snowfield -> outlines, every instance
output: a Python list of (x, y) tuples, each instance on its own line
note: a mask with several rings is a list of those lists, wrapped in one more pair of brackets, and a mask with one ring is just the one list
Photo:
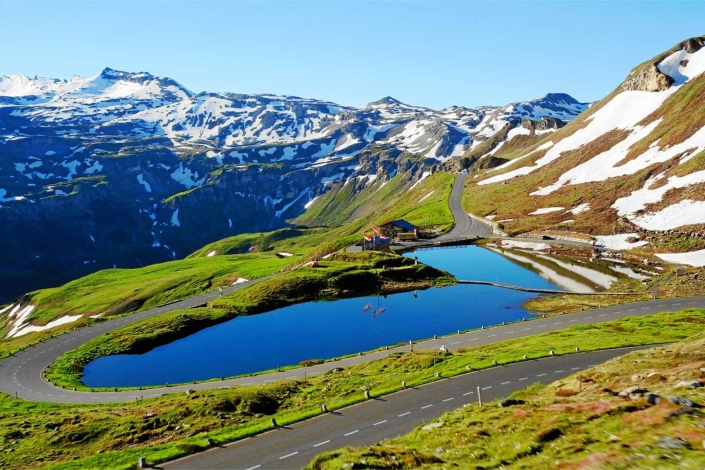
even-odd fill
[(655, 255), (664, 260), (672, 263), (689, 265), (696, 267), (701, 267), (705, 266), (705, 250), (701, 250), (697, 251), (685, 253), (661, 254), (657, 254)]

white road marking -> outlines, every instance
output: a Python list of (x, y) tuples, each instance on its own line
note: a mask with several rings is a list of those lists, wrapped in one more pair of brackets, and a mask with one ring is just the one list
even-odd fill
[(562, 324), (562, 322), (554, 322), (555, 326), (556, 325)]
[(412, 412), (408, 412), (398, 415), (398, 417), (403, 417), (411, 413)]
[(585, 319), (590, 319), (593, 317), (591, 316), (586, 316)]
[(571, 370), (577, 370), (581, 368), (578, 367), (575, 367), (571, 368)]
[(606, 314), (602, 314), (598, 315), (598, 317), (602, 317), (608, 315)]
[(645, 310), (649, 308), (650, 307), (645, 307), (641, 308), (641, 310)]
[(345, 437), (349, 436), (358, 432), (360, 431), (358, 430), (357, 430), (344, 434)]
[(537, 375), (537, 377), (540, 377), (548, 375), (546, 373), (542, 373), (542, 374)]
[(285, 459), (292, 456), (296, 455), (300, 452), (295, 452), (288, 454), (279, 458), (281, 460)]
[(450, 345), (460, 344), (460, 342), (454, 342), (449, 344), (452, 344)]
[(312, 447), (315, 448), (320, 446), (331, 442), (332, 441), (328, 440), (317, 444)]
[(562, 373), (565, 371), (563, 370), (558, 370), (553, 373)]
[(444, 398), (443, 402), (447, 402), (455, 399), (452, 397), (451, 398), (445, 399)]
[(484, 387), (480, 390), (484, 390), (492, 388), (492, 386), (486, 386), (488, 387)]
[(547, 326), (545, 325), (539, 325), (541, 326), (537, 326), (537, 328), (543, 328)]
[(386, 423), (387, 421), (388, 420), (383, 420), (379, 422), (373, 424), (373, 426), (375, 426)]
[(261, 465), (258, 465), (251, 467), (245, 470), (253, 470), (257, 469), (261, 467)]
[(506, 334), (514, 333), (514, 332), (512, 329), (511, 331), (508, 331), (504, 333)]
[(501, 385), (505, 385), (511, 383), (511, 381), (507, 381), (500, 384)]
[(527, 378), (529, 377), (524, 377), (517, 380), (521, 381), (529, 379)]
[(533, 328), (525, 328), (521, 331), (525, 331), (530, 330)]
[(464, 393), (463, 396), (465, 396), (473, 394), (474, 392), (471, 391), (471, 392)]
[(473, 338), (471, 339), (467, 340), (469, 341), (474, 341), (480, 339), (478, 338)]
[(488, 335), (488, 337), (495, 337), (498, 335), (494, 334), (492, 335)]
[(434, 405), (431, 404), (421, 407), (421, 409), (425, 409), (433, 406)]

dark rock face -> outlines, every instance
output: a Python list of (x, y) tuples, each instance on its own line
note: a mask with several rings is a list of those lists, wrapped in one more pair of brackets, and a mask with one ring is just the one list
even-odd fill
[(558, 119), (544, 116), (539, 120), (522, 119), (521, 124), (522, 127), (530, 130), (537, 131), (556, 130), (561, 128), (565, 126), (568, 122)]

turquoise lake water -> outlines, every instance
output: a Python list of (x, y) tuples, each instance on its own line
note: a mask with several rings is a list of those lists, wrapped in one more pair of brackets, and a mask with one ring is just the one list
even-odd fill
[[(142, 386), (170, 384), (250, 373), (298, 363), (308, 359), (325, 359), (453, 332), (527, 318), (529, 314), (520, 306), (536, 294), (485, 286), (457, 285), (420, 291), (416, 297), (411, 292), (378, 297), (370, 297), (312, 302), (291, 306), (254, 316), (238, 317), (140, 355), (118, 355), (99, 358), (86, 365), (83, 382), (90, 387)], [(422, 250), (405, 256), (418, 256), (419, 261), (450, 272), (459, 279), (484, 280), (535, 288), (560, 289), (533, 272), (512, 262), (499, 254), (477, 246), (457, 247)]]

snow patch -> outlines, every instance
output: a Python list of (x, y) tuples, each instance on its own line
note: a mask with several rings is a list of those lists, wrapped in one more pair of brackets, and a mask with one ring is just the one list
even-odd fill
[(595, 236), (597, 244), (606, 248), (614, 250), (627, 250), (646, 245), (648, 242), (642, 240), (632, 243), (631, 243), (626, 240), (631, 237), (638, 238), (637, 233), (632, 233), (628, 234), (621, 234), (605, 236)]
[(217, 255), (217, 251), (215, 250), (214, 250), (210, 252), (205, 256), (208, 257), (213, 257), (213, 256)]
[(549, 207), (547, 208), (541, 208), (535, 211), (528, 214), (529, 215), (541, 215), (550, 213), (564, 210), (564, 207)]
[(691, 252), (683, 253), (661, 254), (656, 254), (656, 256), (664, 260), (672, 263), (689, 265), (696, 267), (701, 267), (705, 266), (705, 250), (700, 250)]
[(429, 176), (431, 175), (431, 171), (424, 171), (421, 176), (409, 189), (410, 192), (412, 190), (425, 179)]
[(147, 192), (150, 193), (152, 192), (151, 187), (148, 182), (145, 181), (142, 173), (141, 172), (138, 176), (137, 174), (137, 179), (140, 184), (144, 186)]
[(519, 241), (507, 240), (502, 240), (501, 245), (502, 247), (528, 249), (536, 251), (540, 251), (545, 250), (551, 248), (549, 244), (544, 243), (530, 242)]
[(174, 226), (180, 226), (180, 223), (178, 217), (179, 209), (176, 209), (173, 213), (171, 219), (171, 225)]
[(83, 317), (81, 314), (73, 316), (65, 316), (55, 320), (48, 322), (46, 325), (42, 326), (29, 325), (10, 335), (10, 337), (18, 337), (26, 334), (31, 332), (35, 332), (44, 331), (61, 325), (66, 324), (77, 321)]

